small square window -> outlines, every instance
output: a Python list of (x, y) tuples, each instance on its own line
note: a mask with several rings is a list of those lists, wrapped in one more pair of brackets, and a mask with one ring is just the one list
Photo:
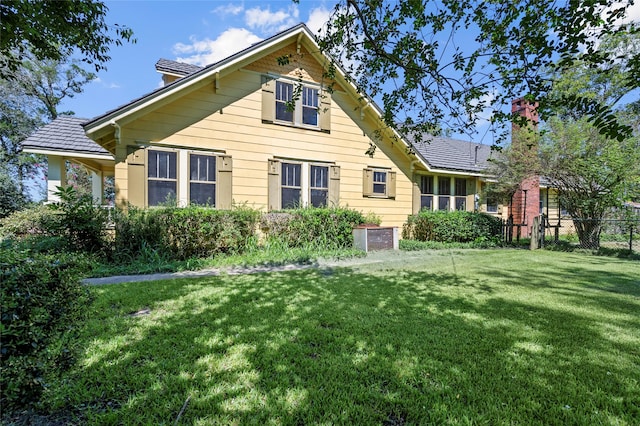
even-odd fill
[(438, 209), (441, 211), (449, 211), (450, 209), (450, 197), (446, 196), (442, 196), (438, 197)]
[(373, 171), (373, 193), (377, 194), (386, 195), (386, 189), (387, 173), (382, 171)]

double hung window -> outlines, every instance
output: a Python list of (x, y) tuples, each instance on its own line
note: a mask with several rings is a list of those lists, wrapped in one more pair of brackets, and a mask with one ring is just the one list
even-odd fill
[(303, 85), (297, 87), (292, 83), (281, 81), (275, 81), (275, 117), (276, 121), (284, 122), (296, 125), (314, 127), (318, 127), (319, 123), (319, 91), (317, 88)]
[(314, 207), (324, 207), (328, 206), (329, 180), (329, 170), (328, 166), (310, 165), (310, 204)]
[(281, 187), (282, 195), (281, 193), (282, 207), (284, 209), (292, 209), (300, 207), (302, 186), (301, 188), (301, 179), (302, 165), (299, 163), (282, 163), (281, 178)]
[(215, 206), (216, 192), (216, 157), (212, 155), (200, 154), (189, 154), (189, 166), (190, 170), (189, 181), (189, 202), (192, 204)]
[(420, 201), (420, 210), (433, 210), (434, 179), (433, 176), (420, 176), (420, 194), (421, 192)]
[(466, 209), (467, 182), (466, 179), (460, 178), (455, 178), (455, 209), (461, 211), (467, 210)]
[(449, 177), (438, 177), (438, 209), (442, 211), (446, 211), (450, 210), (451, 182)]
[(177, 189), (177, 153), (174, 151), (169, 151), (149, 150), (148, 157), (148, 165), (147, 169), (148, 173), (148, 206), (156, 206), (176, 199)]

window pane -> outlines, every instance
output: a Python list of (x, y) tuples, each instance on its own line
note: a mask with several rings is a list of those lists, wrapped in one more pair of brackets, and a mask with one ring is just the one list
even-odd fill
[(320, 166), (311, 166), (311, 179), (310, 186), (313, 188), (328, 188), (328, 167)]
[(148, 156), (149, 160), (148, 169), (148, 177), (163, 179), (176, 179), (176, 163), (177, 155), (175, 152), (157, 151), (149, 151)]
[(301, 190), (297, 188), (286, 188), (282, 187), (282, 209), (292, 209), (300, 207), (300, 196)]
[(466, 210), (466, 198), (464, 197), (456, 197), (455, 200), (455, 209), (459, 211), (463, 211)]
[(307, 87), (303, 87), (303, 105), (305, 106), (318, 107), (318, 90), (316, 89), (311, 88)]
[(148, 202), (149, 206), (156, 206), (167, 202), (168, 201), (176, 199), (176, 181), (166, 181), (148, 180)]
[(438, 186), (439, 194), (444, 195), (450, 195), (451, 191), (450, 184), (450, 178), (446, 177), (439, 177), (438, 182)]
[(190, 157), (190, 178), (191, 180), (207, 182), (215, 182), (216, 172), (215, 173), (216, 160), (215, 156), (191, 154)]
[(497, 200), (489, 198), (487, 198), (487, 212), (494, 213), (496, 213), (498, 210), (498, 205)]
[(311, 189), (311, 205), (314, 207), (326, 207), (327, 205), (328, 194), (328, 190), (324, 189)]
[(439, 197), (438, 202), (439, 205), (438, 206), (439, 210), (444, 211), (448, 211), (450, 210), (449, 205), (450, 207), (450, 197), (443, 196), (445, 197)]
[(433, 194), (433, 176), (421, 176), (421, 186), (420, 184), (422, 194)]
[(276, 81), (276, 100), (286, 102), (291, 101), (292, 97), (293, 89), (293, 84), (281, 82), (282, 81)]
[(282, 186), (295, 187), (301, 187), (301, 164), (282, 163), (281, 175), (281, 182)]
[(216, 185), (209, 183), (196, 183), (192, 182), (190, 185), (190, 203), (202, 205), (215, 206), (215, 195)]
[(288, 111), (287, 108), (286, 104), (282, 102), (276, 102), (276, 119), (289, 122), (293, 122), (293, 111)]
[(293, 111), (287, 110), (287, 102), (290, 102), (292, 100), (293, 88), (293, 84), (286, 83), (278, 81), (276, 83), (276, 119), (284, 121), (293, 122)]
[(303, 107), (303, 124), (317, 126), (318, 124), (318, 112), (317, 108)]
[(433, 208), (433, 196), (429, 195), (425, 195), (421, 196), (421, 205), (420, 209), (432, 210)]

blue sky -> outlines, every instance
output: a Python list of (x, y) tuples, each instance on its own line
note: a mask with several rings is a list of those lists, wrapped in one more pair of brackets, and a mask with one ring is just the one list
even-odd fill
[[(276, 33), (302, 22), (315, 32), (321, 28), (336, 4), (336, 0), (314, 1), (301, 0), (297, 5), (291, 0), (252, 1), (214, 0), (121, 0), (105, 2), (108, 8), (107, 23), (125, 25), (133, 29), (137, 43), (111, 47), (111, 60), (107, 65), (108, 70), (99, 72), (97, 79), (86, 86), (84, 92), (62, 103), (60, 110), (74, 112), (78, 117), (91, 118), (124, 104), (159, 87), (162, 79), (154, 66), (158, 59), (165, 58), (200, 65), (213, 63)], [(453, 135), (462, 139), (489, 144), (495, 142), (489, 129), (488, 112), (476, 129), (477, 134)], [(630, 8), (629, 19), (640, 21), (640, 1)]]
[(86, 86), (84, 92), (62, 103), (60, 110), (73, 111), (77, 117), (92, 118), (153, 90), (161, 85), (161, 75), (154, 69), (157, 59), (163, 58), (201, 65), (213, 63), (280, 31), (304, 21), (312, 31), (318, 30), (327, 19), (334, 5), (334, 1), (302, 1), (297, 5), (290, 0), (264, 1), (219, 1), (122, 0), (105, 2), (108, 8), (107, 23), (125, 25), (133, 29), (138, 43), (112, 47), (110, 54), (112, 58), (107, 65), (107, 70), (99, 72), (96, 80)]

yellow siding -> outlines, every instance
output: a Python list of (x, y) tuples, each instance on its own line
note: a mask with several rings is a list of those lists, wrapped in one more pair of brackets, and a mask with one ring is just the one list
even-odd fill
[[(204, 149), (223, 152), (233, 157), (233, 199), (236, 204), (244, 203), (255, 208), (266, 210), (268, 201), (267, 163), (269, 159), (283, 158), (334, 163), (341, 167), (340, 192), (340, 204), (366, 213), (373, 212), (381, 216), (383, 225), (401, 226), (412, 211), (412, 188), (410, 162), (402, 145), (387, 138), (380, 141), (374, 159), (365, 155), (373, 134), (380, 124), (369, 114), (362, 121), (355, 101), (347, 96), (334, 95), (331, 105), (331, 134), (288, 126), (263, 123), (261, 117), (261, 75), (257, 71), (284, 72), (275, 66), (275, 59), (268, 58), (251, 65), (249, 70), (240, 70), (220, 79), (218, 90), (211, 84), (194, 91), (174, 102), (163, 106), (123, 126), (121, 142), (117, 149), (115, 174), (119, 203), (128, 198), (127, 185), (126, 146), (136, 144)], [(362, 194), (362, 170), (368, 167), (382, 167), (397, 172), (396, 199), (365, 198)], [(305, 62), (304, 67), (309, 78), (321, 79), (321, 67)], [(302, 59), (308, 62), (311, 56), (307, 54)], [(272, 57), (279, 56), (277, 51)]]

